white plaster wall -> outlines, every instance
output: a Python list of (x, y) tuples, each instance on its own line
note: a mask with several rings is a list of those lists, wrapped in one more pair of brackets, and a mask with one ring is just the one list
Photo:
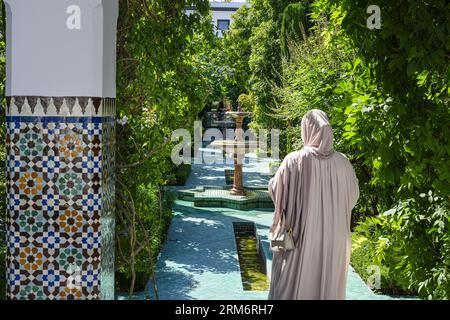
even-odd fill
[[(212, 22), (214, 29), (219, 37), (222, 37), (222, 33), (217, 28), (218, 20), (230, 20), (230, 25), (232, 21), (232, 15), (237, 11), (239, 7), (246, 5), (249, 6), (249, 4), (245, 2), (241, 1), (230, 2), (210, 1), (211, 6)], [(225, 10), (227, 11), (217, 10), (221, 7), (234, 8), (231, 10)], [(186, 14), (189, 15), (195, 12), (192, 10), (186, 10)]]
[[(116, 31), (118, 11), (118, 0), (5, 0), (7, 11), (7, 72), (6, 91), (8, 96), (85, 96), (114, 98), (116, 94), (115, 78), (116, 74)], [(71, 5), (78, 5), (81, 9), (81, 30), (69, 30), (65, 24), (69, 16), (66, 9)]]

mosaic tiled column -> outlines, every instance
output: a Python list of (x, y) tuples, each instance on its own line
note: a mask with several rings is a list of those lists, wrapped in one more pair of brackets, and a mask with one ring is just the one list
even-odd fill
[(7, 118), (7, 178), (9, 182), (8, 195), (8, 237), (9, 241), (7, 258), (8, 268), (8, 297), (12, 299), (84, 299), (113, 298), (114, 216), (114, 99), (89, 98), (21, 97), (12, 97), (8, 99)]
[(7, 101), (6, 109), (7, 129), (6, 153), (7, 171), (7, 298), (15, 300), (114, 299), (114, 219), (115, 179), (114, 175), (115, 115), (115, 38), (118, 7), (118, 0), (4, 0), (7, 8), (7, 79), (6, 83)]

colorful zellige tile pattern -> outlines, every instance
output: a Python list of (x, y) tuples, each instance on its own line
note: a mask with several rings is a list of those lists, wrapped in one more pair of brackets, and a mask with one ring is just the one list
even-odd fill
[[(11, 299), (97, 299), (105, 297), (113, 298), (113, 293), (101, 293), (102, 268), (113, 262), (113, 245), (112, 241), (114, 229), (110, 222), (106, 229), (101, 223), (104, 217), (114, 221), (114, 191), (113, 163), (114, 134), (114, 99), (96, 101), (84, 98), (57, 98), (57, 109), (52, 98), (19, 98), (9, 99), (10, 107), (7, 117), (8, 245), (7, 263), (8, 267), (7, 295)], [(31, 110), (41, 110), (44, 103), (47, 111), (52, 108), (61, 112), (68, 104), (73, 113), (63, 117), (54, 114), (36, 115)], [(83, 112), (91, 104), (91, 110), (105, 110), (108, 103), (110, 110), (102, 115)], [(73, 110), (80, 110), (76, 115)]]

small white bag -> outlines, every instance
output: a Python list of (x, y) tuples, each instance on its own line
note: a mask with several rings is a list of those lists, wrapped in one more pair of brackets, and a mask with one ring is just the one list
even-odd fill
[(292, 227), (284, 227), (284, 221), (278, 224), (277, 228), (273, 232), (269, 232), (270, 249), (274, 252), (282, 252), (291, 250), (295, 249), (295, 244), (292, 235)]

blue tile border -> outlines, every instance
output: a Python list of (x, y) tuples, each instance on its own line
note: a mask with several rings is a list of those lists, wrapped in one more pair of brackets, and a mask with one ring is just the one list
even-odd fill
[(20, 122), (27, 123), (49, 123), (53, 122), (58, 123), (95, 123), (114, 122), (115, 120), (114, 116), (96, 117), (73, 117), (69, 116), (65, 117), (45, 116), (7, 116), (5, 121), (9, 122), (20, 123)]

